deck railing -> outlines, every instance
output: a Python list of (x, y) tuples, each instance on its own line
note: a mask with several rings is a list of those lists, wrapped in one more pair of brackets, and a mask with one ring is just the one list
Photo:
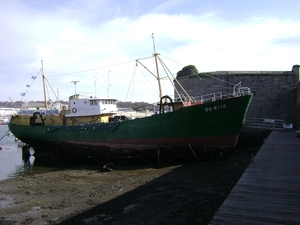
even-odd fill
[(244, 127), (253, 128), (263, 129), (274, 130), (285, 130), (285, 121), (280, 119), (270, 119), (260, 118), (246, 117), (243, 125)]

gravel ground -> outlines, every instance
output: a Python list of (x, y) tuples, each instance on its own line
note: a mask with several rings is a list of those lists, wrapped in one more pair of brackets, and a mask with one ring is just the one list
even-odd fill
[(232, 160), (218, 162), (207, 162), (187, 163), (180, 165), (172, 165), (157, 169), (151, 168), (147, 165), (130, 165), (120, 166), (111, 171), (104, 172), (100, 166), (89, 166), (66, 169), (48, 173), (22, 177), (6, 180), (0, 182), (0, 224), (39, 224), (112, 224), (116, 225), (131, 224), (208, 224), (211, 219), (232, 189), (251, 161), (251, 155), (256, 154), (262, 142), (261, 136), (259, 141), (246, 141), (247, 149), (242, 143), (237, 150)]

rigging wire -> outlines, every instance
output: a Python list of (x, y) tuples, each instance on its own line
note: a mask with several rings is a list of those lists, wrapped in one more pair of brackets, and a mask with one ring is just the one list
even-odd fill
[[(62, 82), (62, 80), (58, 77), (59, 78), (55, 78), (55, 80), (58, 79), (61, 86), (62, 85), (67, 91), (67, 92), (71, 93), (72, 91), (66, 86), (64, 82)], [(50, 68), (54, 74), (57, 74), (57, 72), (55, 72), (53, 68), (50, 64), (46, 63)], [(47, 77), (49, 77), (48, 74)]]
[(164, 58), (169, 60), (179, 65), (184, 66), (184, 65), (173, 60), (164, 56), (160, 55), (161, 58)]
[[(134, 82), (133, 82), (135, 79), (136, 70), (136, 66), (134, 66), (134, 70), (132, 74), (132, 75), (128, 89), (125, 99), (126, 102), (127, 100), (127, 98), (132, 84), (134, 87)], [(133, 93), (133, 90), (132, 91)]]
[[(153, 85), (147, 77), (141, 68), (139, 67), (140, 72), (141, 70), (142, 77), (146, 80), (146, 84), (150, 84), (148, 85), (147, 86), (148, 90), (152, 93), (152, 95), (156, 97), (158, 96), (158, 92), (156, 88), (154, 87), (153, 86)], [(157, 93), (153, 93), (153, 89), (154, 91)], [(152, 89), (149, 87), (150, 85), (152, 88)]]
[[(140, 42), (135, 42), (136, 44), (131, 45), (128, 47), (123, 48), (117, 51), (109, 52), (105, 54), (105, 57), (107, 57), (107, 54), (116, 54), (123, 51), (127, 51), (127, 50), (142, 44), (144, 44), (144, 43), (149, 41), (148, 37), (146, 40), (146, 38)], [(103, 56), (103, 51), (101, 50), (102, 55), (97, 57), (94, 57), (82, 60), (70, 62), (64, 63), (56, 63), (51, 65), (62, 65), (73, 64), (77, 64), (83, 62), (90, 61), (96, 59), (102, 58)]]
[[(156, 97), (158, 96), (158, 92), (156, 88), (154, 87), (152, 82), (150, 81), (149, 76), (145, 75), (144, 71), (141, 67), (138, 67), (139, 63), (142, 67), (157, 79), (157, 78), (154, 73), (151, 72), (146, 66), (142, 64), (139, 60), (142, 60), (140, 59), (138, 60), (136, 60), (136, 64), (135, 66), (134, 73), (131, 79), (129, 88), (126, 97), (126, 101), (128, 96), (131, 87), (132, 87), (132, 91), (131, 102), (133, 98), (134, 89), (134, 85), (137, 72), (136, 70), (137, 66), (139, 69), (139, 74), (141, 74), (143, 79), (145, 80), (145, 83), (148, 89), (153, 96)], [(142, 58), (145, 59), (149, 59), (154, 57), (148, 57), (146, 58)]]
[[(212, 78), (223, 82), (229, 84), (233, 86), (236, 84), (232, 83), (231, 83), (227, 81), (217, 78), (214, 76), (210, 75), (206, 73), (202, 73), (200, 74), (206, 76), (207, 76)], [(182, 66), (184, 66), (184, 65), (173, 60), (164, 56), (161, 56), (159, 57), (167, 59), (173, 62)], [(199, 79), (205, 82), (205, 81), (200, 78), (202, 77), (199, 77), (200, 72), (199, 74), (198, 72), (198, 74), (196, 74)]]
[(205, 76), (207, 76), (215, 79), (223, 82), (234, 86), (235, 84), (236, 86), (236, 84), (223, 80), (219, 78), (217, 78), (214, 76), (204, 73), (202, 74)]
[(53, 75), (48, 75), (48, 77), (52, 77), (59, 76), (68, 75), (81, 73), (93, 71), (102, 69), (107, 68), (108, 68), (124, 64), (135, 61), (136, 60), (131, 60), (127, 61), (115, 64), (104, 66), (96, 68), (90, 69), (79, 71), (64, 73)]
[[(131, 103), (133, 101), (133, 97), (134, 91), (135, 82), (133, 82), (133, 89), (132, 87), (131, 99)], [(134, 73), (133, 81), (135, 80), (135, 75)]]
[[(57, 101), (59, 101), (58, 97), (54, 91), (51, 85), (46, 77), (45, 78), (45, 79), (52, 91)], [(46, 84), (47, 93), (48, 91), (49, 100), (51, 100), (50, 97), (49, 91), (47, 87), (47, 86)]]
[(176, 78), (165, 64), (159, 56), (158, 58), (169, 79), (175, 91), (181, 100), (182, 102), (181, 96), (180, 98), (181, 94), (180, 96), (178, 89), (175, 86), (174, 81), (173, 83), (169, 75), (167, 74), (170, 74), (175, 82), (176, 81), (177, 85), (178, 84), (181, 89), (186, 95), (190, 100), (191, 102), (192, 100), (192, 99), (190, 95), (189, 95), (180, 83)]

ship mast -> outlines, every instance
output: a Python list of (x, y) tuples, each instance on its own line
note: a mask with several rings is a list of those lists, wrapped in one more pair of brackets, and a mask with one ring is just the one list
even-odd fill
[(157, 52), (156, 54), (155, 42), (154, 38), (154, 34), (152, 32), (153, 45), (154, 51), (154, 55), (153, 53), (155, 60), (156, 68), (157, 78), (159, 90), (159, 99), (163, 98), (162, 97), (162, 93), (160, 80), (160, 76), (158, 66), (157, 58), (159, 54)]
[(48, 108), (47, 99), (46, 95), (45, 78), (46, 80), (44, 73), (43, 64), (43, 60), (41, 60), (41, 65), (42, 69), (41, 67), (42, 72), (43, 84), (44, 97), (45, 107), (47, 111)]

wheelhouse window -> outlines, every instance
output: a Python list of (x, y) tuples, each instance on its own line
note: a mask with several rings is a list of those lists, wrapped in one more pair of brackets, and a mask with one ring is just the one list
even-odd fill
[(90, 103), (90, 105), (97, 105), (97, 103), (98, 105), (97, 100), (91, 100)]
[(116, 100), (107, 99), (103, 99), (99, 101), (101, 104), (109, 105), (113, 105), (116, 104)]

